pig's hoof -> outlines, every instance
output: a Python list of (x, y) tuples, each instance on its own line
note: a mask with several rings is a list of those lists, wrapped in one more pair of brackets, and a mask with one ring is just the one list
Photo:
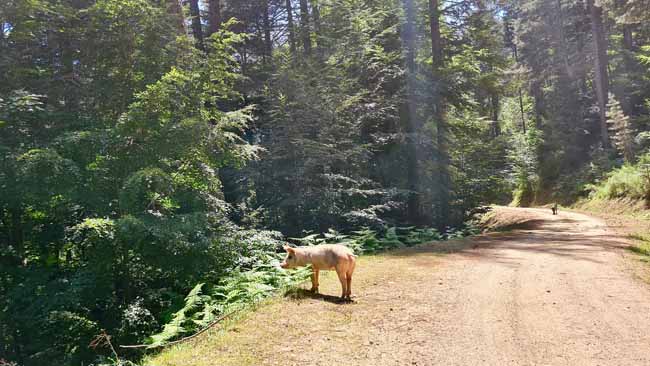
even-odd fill
[(318, 294), (319, 292), (318, 288), (312, 288), (311, 287), (310, 292), (313, 292), (314, 294)]

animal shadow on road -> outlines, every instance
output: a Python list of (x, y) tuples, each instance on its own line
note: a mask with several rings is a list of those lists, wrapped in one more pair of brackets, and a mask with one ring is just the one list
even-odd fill
[(340, 297), (336, 296), (319, 293), (315, 293), (311, 291), (301, 288), (296, 289), (287, 294), (287, 297), (294, 299), (303, 299), (307, 298), (324, 301), (332, 303), (341, 305), (353, 303), (355, 300), (342, 300)]

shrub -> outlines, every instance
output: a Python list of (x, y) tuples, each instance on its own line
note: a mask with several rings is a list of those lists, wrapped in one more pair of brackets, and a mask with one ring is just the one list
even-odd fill
[(240, 269), (235, 270), (232, 275), (223, 279), (218, 285), (210, 287), (202, 283), (197, 284), (190, 292), (185, 299), (183, 307), (174, 313), (171, 321), (165, 325), (162, 331), (150, 337), (148, 343), (151, 348), (157, 347), (181, 336), (193, 333), (209, 325), (223, 315), (240, 310), (307, 280), (311, 272), (309, 268), (301, 268), (290, 271), (284, 271), (277, 265), (278, 255), (269, 255), (264, 260), (260, 260), (252, 269), (244, 271)]
[(592, 197), (596, 199), (615, 199), (619, 198), (646, 199), (650, 188), (647, 171), (641, 164), (637, 165), (631, 165), (627, 164), (609, 174), (606, 180), (599, 185), (592, 186)]
[(171, 198), (174, 189), (171, 177), (160, 169), (156, 168), (147, 168), (134, 173), (126, 181), (120, 195), (120, 208), (128, 213), (137, 214), (145, 211), (156, 214), (167, 211), (172, 210), (177, 206)]

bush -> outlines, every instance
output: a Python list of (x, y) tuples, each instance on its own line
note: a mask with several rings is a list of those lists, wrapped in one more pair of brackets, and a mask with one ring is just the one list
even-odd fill
[(173, 210), (177, 206), (171, 198), (174, 189), (171, 177), (160, 169), (156, 168), (147, 168), (134, 173), (126, 181), (120, 195), (120, 208), (125, 212), (133, 214), (138, 214), (146, 211), (158, 215), (162, 212)]
[(606, 180), (599, 185), (591, 186), (592, 192), (592, 198), (599, 199), (615, 199), (619, 198), (642, 199), (647, 199), (650, 192), (650, 182), (648, 173), (648, 169), (645, 164), (641, 163), (634, 165), (627, 164), (609, 174)]
[(160, 346), (176, 338), (193, 333), (209, 325), (223, 315), (240, 310), (307, 280), (311, 272), (309, 268), (301, 268), (290, 271), (284, 271), (278, 265), (279, 255), (269, 255), (264, 259), (259, 261), (252, 269), (244, 271), (240, 269), (235, 270), (231, 276), (224, 278), (218, 285), (210, 287), (203, 283), (197, 284), (190, 292), (185, 299), (183, 307), (174, 313), (171, 321), (165, 325), (162, 331), (150, 337), (148, 343), (151, 348)]

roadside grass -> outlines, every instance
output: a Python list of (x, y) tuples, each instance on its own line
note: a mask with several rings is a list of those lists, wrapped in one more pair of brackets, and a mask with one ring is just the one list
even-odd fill
[[(366, 293), (371, 287), (386, 281), (397, 281), (409, 273), (410, 257), (396, 257), (393, 252), (359, 257), (356, 275), (352, 283), (353, 297), (354, 302), (350, 304), (338, 304), (336, 301), (340, 291), (340, 286), (336, 273), (329, 271), (320, 272), (320, 294), (316, 295), (306, 291), (310, 284), (306, 283), (285, 293), (268, 299), (239, 313), (198, 337), (183, 343), (166, 348), (161, 352), (146, 358), (141, 363), (146, 366), (208, 366), (216, 365), (249, 366), (267, 363), (271, 360), (278, 360), (278, 365), (282, 365), (282, 354), (275, 354), (278, 343), (293, 342), (298, 346), (300, 339), (316, 329), (336, 329), (345, 327), (354, 310), (355, 317), (364, 316), (355, 310), (358, 300), (355, 294)], [(310, 329), (302, 329), (297, 324), (310, 324)], [(293, 352), (299, 350), (286, 348), (283, 352)], [(300, 322), (294, 322), (296, 317), (301, 317)], [(429, 252), (438, 257), (439, 253)]]
[(572, 206), (572, 209), (595, 214), (600, 216), (605, 215), (614, 216), (621, 216), (636, 220), (645, 220), (650, 222), (650, 210), (647, 209), (643, 200), (625, 198), (611, 199), (605, 199), (593, 198), (579, 201)]
[(641, 259), (646, 262), (650, 262), (650, 210), (647, 209), (644, 201), (640, 200), (623, 198), (621, 199), (604, 199), (592, 198), (594, 199), (580, 201), (573, 206), (571, 210), (578, 212), (588, 213), (603, 218), (607, 223), (609, 227), (623, 233), (632, 242), (628, 250), (645, 257)]
[(630, 267), (634, 276), (647, 283), (650, 284), (650, 233), (644, 233), (633, 233), (628, 235), (628, 237), (632, 243), (628, 249), (630, 250), (630, 257), (635, 259), (629, 262), (631, 265)]
[(630, 250), (638, 254), (642, 255), (646, 257), (645, 261), (650, 261), (650, 234), (640, 233), (629, 234), (629, 238), (633, 240), (634, 244), (630, 246)]
[[(237, 365), (246, 366), (259, 364), (259, 359), (253, 349), (248, 347), (245, 342), (238, 341), (238, 333), (243, 329), (239, 326), (261, 309), (267, 309), (268, 321), (273, 321), (275, 316), (274, 312), (268, 312), (268, 309), (274, 309), (280, 303), (284, 301), (284, 294), (264, 300), (234, 314), (200, 336), (192, 340), (165, 348), (163, 351), (144, 358), (140, 363), (145, 366), (175, 366), (194, 365), (198, 366), (207, 365)], [(258, 332), (260, 339), (255, 349), (262, 351), (265, 344), (263, 340), (269, 335), (264, 332)]]

